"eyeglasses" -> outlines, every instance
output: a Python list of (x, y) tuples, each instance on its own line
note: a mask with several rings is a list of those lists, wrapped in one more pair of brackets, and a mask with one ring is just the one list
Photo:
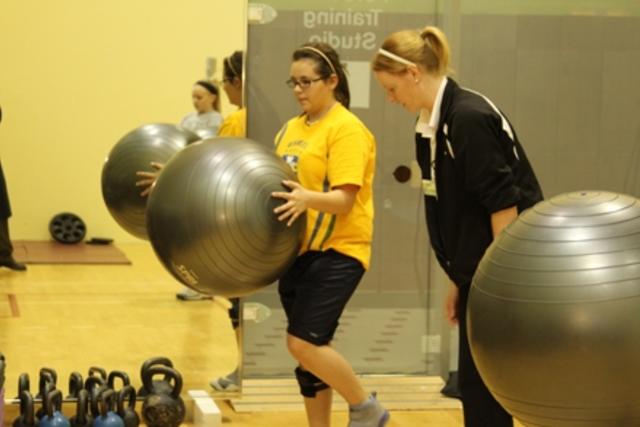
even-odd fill
[(298, 80), (291, 78), (290, 79), (286, 81), (286, 85), (290, 88), (294, 90), (296, 86), (298, 86), (303, 90), (304, 90), (308, 89), (311, 85), (313, 83), (321, 80), (325, 80), (324, 76), (319, 78), (308, 80), (310, 79), (302, 79), (298, 81)]

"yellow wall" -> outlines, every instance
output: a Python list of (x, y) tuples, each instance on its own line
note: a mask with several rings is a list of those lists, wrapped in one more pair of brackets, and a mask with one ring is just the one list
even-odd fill
[[(112, 237), (119, 241), (138, 240), (123, 231), (109, 215), (101, 197), (100, 176), (105, 156), (120, 137), (141, 124), (155, 122), (176, 122), (192, 109), (190, 94), (192, 83), (206, 75), (206, 57), (217, 57), (217, 77), (221, 73), (222, 58), (245, 46), (245, 0), (194, 0), (163, 2), (152, 0), (67, 0), (61, 1), (3, 0), (0, 9), (0, 99), (4, 115), (0, 130), (0, 157), (8, 183), (13, 212), (10, 226), (13, 239), (49, 239), (48, 223), (55, 214), (66, 211), (77, 213), (87, 224), (87, 237), (98, 236)], [(223, 94), (223, 114), (232, 111)]]

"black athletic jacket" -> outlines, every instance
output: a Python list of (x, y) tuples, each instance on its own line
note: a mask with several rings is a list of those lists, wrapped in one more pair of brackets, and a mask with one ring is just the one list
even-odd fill
[[(443, 95), (436, 135), (435, 168), (437, 197), (425, 195), (427, 224), (432, 246), (439, 262), (452, 281), (459, 286), (469, 286), (477, 266), (485, 251), (492, 241), (491, 213), (516, 205), (519, 212), (542, 200), (542, 191), (529, 162), (510, 124), (502, 113), (483, 95), (462, 88), (452, 80), (448, 79)], [(422, 171), (423, 181), (431, 178), (430, 141), (420, 133), (416, 133), (416, 155)]]

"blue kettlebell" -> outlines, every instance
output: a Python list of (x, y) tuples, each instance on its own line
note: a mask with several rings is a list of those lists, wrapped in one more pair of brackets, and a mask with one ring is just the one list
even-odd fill
[(115, 392), (111, 389), (107, 388), (99, 394), (99, 410), (100, 414), (93, 420), (93, 427), (125, 427), (122, 419), (112, 410), (115, 406)]
[(43, 400), (44, 409), (45, 409), (43, 417), (39, 420), (39, 427), (70, 427), (70, 424), (67, 418), (60, 412), (62, 403), (62, 391), (54, 389), (48, 392)]

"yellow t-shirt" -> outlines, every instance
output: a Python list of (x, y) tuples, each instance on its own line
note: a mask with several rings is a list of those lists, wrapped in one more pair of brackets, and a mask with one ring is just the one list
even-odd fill
[(218, 131), (218, 136), (225, 136), (246, 137), (246, 108), (241, 108), (227, 116), (222, 123)]
[(296, 172), (301, 185), (312, 191), (327, 192), (331, 189), (341, 185), (352, 184), (360, 187), (352, 209), (348, 214), (335, 215), (321, 212), (311, 209), (307, 209), (307, 228), (301, 253), (311, 250), (326, 250), (330, 248), (359, 260), (367, 270), (370, 261), (374, 211), (372, 193), (376, 149), (373, 135), (358, 118), (341, 104), (336, 103), (332, 109), (318, 121), (310, 125), (305, 123), (306, 115), (299, 116), (288, 121), (275, 137), (276, 151)]

